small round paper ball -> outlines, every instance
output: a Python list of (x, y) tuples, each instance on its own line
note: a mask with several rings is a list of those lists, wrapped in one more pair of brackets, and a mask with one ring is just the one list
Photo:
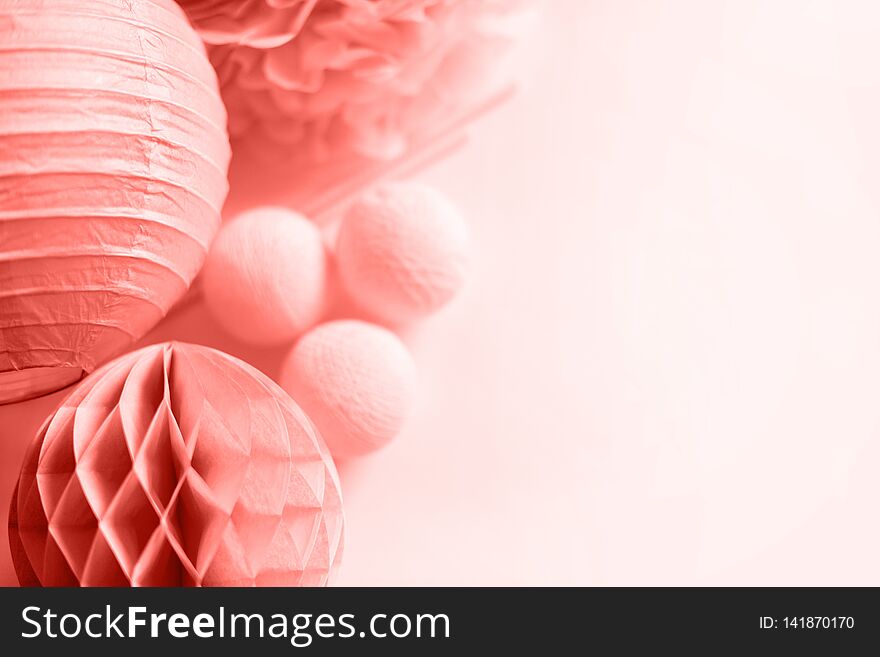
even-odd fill
[(20, 584), (34, 586), (301, 586), (326, 584), (341, 556), (343, 521), (339, 482), (331, 456), (309, 419), (279, 386), (248, 364), (211, 348), (179, 343), (163, 343), (115, 359), (82, 381), (45, 422), (25, 459), (9, 514), (9, 541)]
[(375, 318), (392, 323), (401, 323), (421, 318), (437, 310), (451, 300), (464, 283), (469, 264), (470, 244), (467, 227), (461, 215), (447, 198), (431, 188), (417, 184), (396, 183), (383, 185), (360, 196), (347, 210), (340, 227), (336, 245), (336, 255), (341, 282), (353, 301)]
[(220, 222), (220, 211), (226, 197), (230, 148), (226, 131), (227, 114), (220, 97), (216, 76), (201, 41), (173, 0), (108, 1), (101, 0), (0, 0), (0, 197), (0, 404), (35, 397), (67, 386), (124, 350), (151, 329), (184, 294), (200, 269)]
[(416, 396), (416, 369), (409, 352), (396, 335), (383, 328), (358, 320), (340, 320), (326, 323), (315, 328), (300, 339), (287, 357), (282, 367), (281, 384), (301, 406), (320, 430), (334, 456), (342, 458), (366, 453), (384, 446), (398, 434), (412, 411)]
[(326, 255), (320, 232), (314, 224), (302, 216), (288, 209), (273, 207), (263, 207), (246, 212), (222, 227), (209, 255), (203, 273), (204, 294), (207, 305), (213, 316), (228, 332), (242, 340), (254, 344), (269, 345), (290, 342), (318, 321), (325, 307), (326, 291)]

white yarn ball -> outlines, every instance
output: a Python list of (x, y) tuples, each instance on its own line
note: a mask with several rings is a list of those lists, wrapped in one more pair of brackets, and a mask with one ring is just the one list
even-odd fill
[(318, 321), (325, 307), (327, 284), (326, 254), (319, 230), (314, 224), (299, 214), (285, 208), (263, 207), (246, 212), (222, 227), (209, 254), (202, 274), (205, 300), (212, 315), (229, 333), (246, 342), (263, 345), (279, 344), (291, 341)]
[(383, 185), (362, 195), (347, 211), (341, 224), (336, 245), (336, 255), (341, 283), (353, 301), (373, 317), (389, 323), (402, 323), (421, 318), (437, 310), (451, 300), (464, 283), (470, 260), (470, 240), (467, 225), (455, 206), (442, 194), (424, 185), (409, 183), (394, 183)]
[(386, 329), (358, 320), (342, 320), (322, 324), (304, 335), (291, 350), (282, 368), (280, 383), (305, 411), (318, 428), (336, 458), (366, 453), (384, 446), (398, 434), (413, 410), (417, 392), (417, 379), (415, 365), (407, 349), (396, 335)]

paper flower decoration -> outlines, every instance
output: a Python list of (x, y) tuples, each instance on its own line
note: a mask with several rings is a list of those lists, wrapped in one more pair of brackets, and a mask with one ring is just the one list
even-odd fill
[(375, 158), (395, 158), (404, 151), (411, 136), (431, 120), (443, 118), (491, 86), (490, 73), (498, 57), (521, 30), (520, 18), (525, 0), (255, 0), (181, 0), (195, 26), (209, 44), (209, 54), (219, 74), (224, 98), (230, 111), (230, 130), (234, 137), (256, 128), (275, 139), (307, 149), (317, 161), (340, 153), (354, 153)]
[(271, 48), (282, 45), (292, 39), (321, 0), (181, 0), (181, 4), (207, 44), (237, 44), (263, 48)]
[(65, 586), (268, 586), (325, 585), (341, 554), (343, 523), (339, 483), (327, 448), (306, 416), (284, 391), (253, 367), (224, 353), (195, 345), (168, 343), (147, 347), (114, 360), (82, 381), (44, 424), (26, 457), (10, 510), (10, 543), (17, 573), (22, 585)]
[(214, 73), (199, 38), (173, 0), (51, 0), (0, 0), (0, 271), (0, 403), (36, 396), (68, 385), (129, 346), (155, 324), (183, 294), (201, 266), (220, 219), (220, 211), (227, 192), (226, 174), (230, 156), (225, 113)]

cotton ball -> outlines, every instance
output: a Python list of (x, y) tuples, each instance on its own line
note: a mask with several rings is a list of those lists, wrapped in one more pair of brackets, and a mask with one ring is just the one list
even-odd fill
[(402, 323), (421, 318), (435, 311), (451, 300), (464, 282), (468, 268), (470, 245), (467, 227), (461, 215), (447, 198), (429, 187), (415, 184), (396, 183), (384, 185), (363, 195), (353, 203), (342, 220), (336, 245), (336, 254), (341, 282), (354, 303), (375, 318), (390, 323)]
[(416, 369), (409, 352), (396, 335), (385, 329), (362, 321), (342, 320), (320, 325), (302, 337), (288, 355), (282, 369), (281, 384), (310, 417), (324, 437), (334, 457), (346, 457), (366, 453), (384, 446), (398, 434), (413, 408), (416, 395)]
[(210, 252), (203, 272), (204, 294), (207, 305), (213, 316), (228, 332), (246, 342), (263, 345), (278, 344), (291, 341), (318, 321), (324, 309), (326, 293), (326, 255), (318, 227), (302, 216), (285, 208), (265, 207), (246, 212), (222, 228)]

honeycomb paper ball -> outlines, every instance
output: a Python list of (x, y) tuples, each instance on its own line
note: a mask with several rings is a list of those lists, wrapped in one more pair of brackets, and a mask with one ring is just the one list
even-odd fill
[(222, 352), (190, 344), (166, 343), (148, 347), (113, 360), (82, 381), (46, 421), (26, 456), (10, 509), (9, 536), (16, 571), (23, 586), (293, 586), (326, 584), (341, 555), (343, 523), (339, 482), (327, 448), (306, 416), (284, 391), (253, 367)]
[(392, 323), (401, 323), (421, 318), (437, 310), (453, 298), (465, 281), (469, 263), (470, 241), (466, 224), (454, 205), (445, 197), (431, 188), (416, 184), (395, 183), (384, 185), (362, 195), (351, 205), (343, 219), (337, 239), (336, 252), (340, 280), (353, 301), (375, 318)]
[(203, 275), (203, 289), (206, 303), (213, 316), (228, 332), (246, 342), (267, 345), (289, 342), (318, 321), (325, 307), (326, 295), (326, 255), (320, 232), (314, 224), (299, 214), (283, 208), (265, 207), (246, 212), (222, 228), (207, 259)]
[(415, 366), (407, 349), (396, 335), (385, 329), (368, 323), (354, 320), (340, 320), (320, 325), (302, 337), (293, 348), (282, 366), (281, 384), (302, 407), (319, 428), (334, 456), (342, 458), (366, 453), (384, 446), (398, 434), (414, 407), (417, 386)]
[(220, 221), (220, 211), (227, 192), (226, 173), (230, 157), (225, 110), (219, 95), (216, 77), (199, 38), (173, 0), (51, 0), (0, 0), (0, 325), (0, 403), (34, 397), (68, 385), (127, 348), (159, 321), (186, 290), (201, 266)]

